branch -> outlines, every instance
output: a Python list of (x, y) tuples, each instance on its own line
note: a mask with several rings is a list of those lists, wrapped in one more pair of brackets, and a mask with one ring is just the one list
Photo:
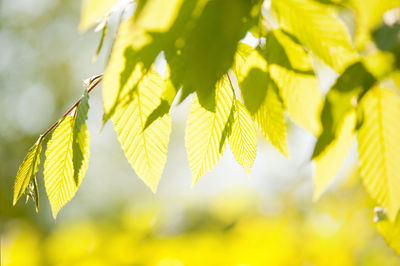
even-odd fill
[[(39, 142), (41, 142), (56, 126), (78, 106), (81, 101), (82, 97), (80, 97), (73, 105), (73, 106), (66, 111), (55, 123), (40, 136)], [(102, 80), (103, 75), (101, 74), (91, 78), (90, 83), (91, 85), (87, 90), (89, 94)]]

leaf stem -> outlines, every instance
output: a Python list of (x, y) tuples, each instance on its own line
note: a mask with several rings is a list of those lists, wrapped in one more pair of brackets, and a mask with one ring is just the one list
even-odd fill
[[(81, 101), (82, 97), (80, 97), (73, 105), (73, 106), (68, 109), (56, 122), (52, 125), (41, 135), (40, 134), (39, 142), (41, 142), (57, 125), (77, 107)], [(92, 84), (87, 90), (89, 94), (102, 80), (103, 75), (101, 74), (102, 75), (98, 75), (91, 79), (91, 82)]]

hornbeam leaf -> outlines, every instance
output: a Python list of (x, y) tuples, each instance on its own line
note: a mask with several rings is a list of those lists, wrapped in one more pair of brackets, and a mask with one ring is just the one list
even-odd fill
[(286, 157), (289, 158), (289, 153), (287, 148), (286, 131), (287, 131), (286, 124), (284, 116), (284, 107), (281, 99), (279, 95), (278, 90), (275, 84), (271, 79), (267, 83), (268, 87), (266, 89), (265, 96), (264, 100), (257, 111), (254, 115), (254, 117), (263, 134), (265, 138), (268, 138), (271, 143)]
[[(27, 189), (29, 184), (35, 184), (36, 180), (36, 175), (40, 162), (40, 158), (41, 154), (42, 146), (41, 138), (39, 138), (35, 144), (30, 149), (24, 160), (20, 166), (15, 180), (14, 188), (13, 205), (15, 205), (18, 200)], [(35, 203), (38, 209), (38, 202)]]
[[(50, 201), (53, 217), (55, 218), (60, 210), (75, 194), (82, 180), (87, 168), (89, 158), (88, 153), (84, 152), (81, 168), (79, 172), (77, 185), (74, 179), (73, 146), (74, 148), (74, 125), (75, 121), (72, 116), (67, 116), (60, 122), (52, 134), (51, 139), (49, 140), (45, 154), (46, 158), (44, 165), (44, 177), (46, 192)], [(82, 134), (77, 138), (81, 150), (86, 151), (88, 143), (88, 133)]]
[(255, 119), (265, 138), (269, 139), (272, 144), (285, 156), (289, 158), (286, 139), (286, 125), (284, 115), (284, 107), (275, 83), (269, 76), (267, 63), (258, 51), (253, 49), (247, 45), (241, 44), (235, 58), (235, 62), (233, 66), (233, 70), (238, 80), (239, 85), (246, 108)]
[(319, 116), (322, 105), (322, 93), (318, 85), (318, 82), (314, 74), (310, 58), (308, 54), (300, 44), (294, 41), (293, 37), (289, 35), (281, 30), (275, 30), (269, 32), (266, 38), (267, 40), (264, 54), (269, 66), (270, 75), (278, 87), (289, 116), (298, 123), (315, 135), (319, 134), (321, 127), (319, 120)]
[(338, 126), (342, 121), (346, 113), (353, 108), (357, 103), (373, 85), (376, 81), (374, 77), (369, 72), (361, 62), (356, 62), (348, 67), (336, 81), (334, 85), (326, 95), (325, 102), (321, 114), (321, 120), (323, 128), (314, 149), (312, 157), (315, 158), (335, 139)]
[(331, 142), (322, 153), (319, 154), (314, 160), (315, 164), (314, 185), (314, 192), (313, 199), (314, 201), (318, 200), (329, 184), (335, 176), (344, 160), (349, 150), (354, 142), (355, 135), (356, 113), (353, 109), (347, 113), (341, 123), (337, 129), (337, 136), (334, 141)]
[(181, 0), (166, 1), (158, 0), (148, 0), (140, 3), (145, 5), (141, 8), (140, 12), (136, 11), (134, 16), (121, 23), (116, 39), (113, 46), (111, 55), (104, 74), (102, 90), (105, 115), (104, 113), (103, 124), (109, 119), (122, 99), (122, 92), (133, 88), (138, 85), (139, 79), (135, 73), (142, 73), (143, 70), (148, 71), (159, 53), (166, 48), (165, 38), (172, 37), (174, 44), (177, 39), (175, 35), (171, 36), (164, 36), (171, 27), (177, 16), (180, 6)]
[(84, 94), (77, 108), (76, 112), (76, 116), (73, 129), (73, 156), (74, 176), (74, 180), (77, 187), (85, 174), (88, 166), (87, 163), (89, 160), (89, 132), (86, 124), (87, 116), (89, 108), (88, 100), (89, 96), (87, 91), (85, 88)]
[(232, 151), (237, 161), (242, 165), (245, 170), (248, 175), (256, 156), (256, 149), (257, 141), (256, 136), (255, 125), (253, 120), (250, 114), (242, 103), (237, 99), (235, 99), (234, 112), (234, 116), (232, 128), (232, 131), (229, 137), (229, 143)]
[(188, 119), (185, 139), (188, 159), (193, 179), (193, 185), (197, 182), (199, 178), (214, 168), (222, 156), (226, 145), (222, 142), (224, 129), (229, 122), (230, 124), (229, 118), (233, 104), (233, 91), (231, 85), (225, 76), (224, 78), (217, 83), (215, 97), (215, 110), (210, 112), (210, 109), (201, 105), (197, 96), (195, 94), (191, 107)]
[[(155, 192), (163, 171), (167, 156), (167, 151), (171, 126), (171, 120), (169, 112), (164, 113), (162, 116), (158, 117), (150, 124), (145, 125), (150, 116), (160, 105), (163, 92), (167, 85), (167, 81), (163, 80), (156, 71), (149, 71), (144, 76), (140, 69), (136, 70), (142, 74), (136, 73), (132, 74), (139, 79), (135, 88), (123, 90), (121, 94), (121, 100), (111, 117), (120, 142), (126, 157), (137, 174), (144, 182), (147, 185)], [(104, 98), (106, 102), (108, 98)]]
[(343, 23), (338, 20), (331, 9), (315, 1), (307, 0), (286, 0), (284, 1), (272, 1), (272, 8), (276, 15), (280, 26), (292, 34), (303, 44), (313, 52), (317, 56), (339, 73), (349, 64), (358, 58), (350, 42), (350, 38)]
[(400, 207), (400, 166), (399, 162), (400, 138), (400, 124), (398, 120), (400, 116), (400, 101), (398, 95), (389, 89), (379, 87), (375, 87), (366, 94), (361, 103), (363, 114), (363, 123), (360, 128), (358, 134), (358, 149), (360, 165), (360, 170), (364, 185), (371, 196), (380, 205), (386, 209), (389, 219), (393, 222)]

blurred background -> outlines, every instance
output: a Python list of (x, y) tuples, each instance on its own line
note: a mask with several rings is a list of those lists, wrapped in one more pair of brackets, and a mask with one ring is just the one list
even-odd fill
[[(112, 22), (102, 53), (96, 63), (91, 63), (101, 36), (93, 31), (83, 34), (77, 32), (81, 5), (81, 1), (25, 0), (1, 0), (0, 5), (0, 207), (1, 265), (249, 265), (400, 265), (400, 259), (386, 244), (373, 225), (373, 205), (360, 183), (356, 163), (356, 146), (352, 149), (337, 177), (319, 202), (312, 202), (312, 165), (310, 159), (315, 139), (311, 134), (293, 124), (288, 137), (291, 159), (287, 160), (266, 141), (259, 141), (256, 160), (249, 178), (228, 149), (217, 167), (191, 188), (191, 177), (184, 145), (184, 130), (191, 100), (187, 99), (183, 104), (173, 109), (173, 124), (166, 167), (157, 194), (153, 194), (135, 174), (125, 158), (110, 122), (101, 130), (102, 109), (100, 88), (96, 88), (91, 95), (88, 125), (91, 133), (91, 154), (88, 172), (75, 197), (59, 213), (57, 220), (53, 220), (45, 193), (41, 166), (38, 176), (40, 191), (40, 210), (37, 214), (31, 201), (26, 204), (21, 200), (13, 208), (12, 199), (14, 179), (19, 166), (28, 150), (40, 135), (70, 107), (83, 92), (83, 79), (103, 72), (115, 29)], [(322, 88), (326, 91), (337, 76), (326, 68), (320, 67), (318, 73)], [(255, 41), (249, 35), (245, 42)]]

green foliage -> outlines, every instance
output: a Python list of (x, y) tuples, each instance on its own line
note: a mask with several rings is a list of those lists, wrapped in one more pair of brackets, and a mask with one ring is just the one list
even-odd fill
[(242, 96), (246, 107), (257, 123), (261, 130), (265, 138), (269, 139), (274, 146), (283, 154), (288, 157), (288, 153), (286, 141), (286, 125), (284, 115), (284, 108), (277, 86), (271, 78), (268, 72), (268, 64), (259, 51), (252, 49), (244, 44), (239, 47), (236, 61), (234, 65), (234, 70), (238, 80)]
[(374, 78), (365, 68), (362, 63), (358, 62), (348, 67), (337, 80), (326, 96), (321, 115), (321, 119), (323, 126), (323, 130), (316, 144), (313, 155), (314, 158), (320, 154), (336, 137), (338, 127), (347, 112), (351, 109), (355, 107), (360, 99), (365, 93), (375, 82)]
[[(104, 123), (111, 118), (126, 156), (138, 176), (155, 192), (166, 162), (171, 123), (170, 112), (176, 97), (180, 95), (179, 103), (193, 93), (193, 100), (188, 120), (185, 139), (188, 159), (194, 183), (218, 164), (228, 142), (236, 159), (249, 174), (255, 158), (257, 146), (255, 123), (266, 138), (285, 156), (289, 157), (286, 136), (289, 127), (285, 115), (318, 137), (311, 159), (315, 162), (315, 182), (314, 199), (318, 199), (336, 174), (357, 134), (359, 160), (362, 179), (371, 197), (386, 210), (390, 222), (394, 221), (400, 207), (399, 131), (400, 103), (399, 97), (400, 55), (400, 20), (397, 14), (400, 4), (399, 0), (338, 0), (332, 1), (301, 0), (271, 1), (271, 5), (254, 0), (149, 0), (137, 2), (135, 12), (120, 25), (105, 72), (103, 85)], [(44, 175), (46, 190), (55, 215), (73, 197), (87, 169), (89, 136), (86, 124), (89, 97), (86, 92), (80, 102), (64, 115), (55, 129), (47, 147)], [(55, 127), (51, 127), (29, 151), (18, 172), (15, 185), (14, 204), (24, 192), (37, 199), (36, 173), (39, 165), (42, 141)], [(102, 29), (101, 48), (109, 17), (118, 10), (124, 13), (130, 1), (123, 4), (108, 0), (85, 0), (83, 7), (80, 29), (85, 30), (99, 22), (97, 30)], [(338, 77), (323, 99), (318, 72), (321, 64), (325, 64), (337, 73)], [(256, 47), (245, 44), (242, 39), (251, 32), (258, 40)], [(166, 73), (158, 73), (156, 58), (166, 58)], [(69, 116), (71, 110), (75, 110), (75, 116)]]
[(291, 35), (281, 30), (275, 30), (268, 32), (266, 37), (267, 41), (263, 49), (263, 53), (269, 65), (269, 72), (272, 79), (278, 87), (281, 96), (289, 116), (295, 121), (314, 134), (318, 135), (320, 131), (320, 123), (318, 117), (322, 102), (322, 94), (319, 88), (317, 79), (316, 79), (310, 58), (303, 46)]
[[(89, 157), (85, 155), (78, 177), (78, 182), (76, 183), (74, 177), (75, 173), (73, 157), (74, 135), (74, 117), (70, 116), (66, 116), (57, 126), (50, 139), (45, 153), (46, 157), (44, 165), (44, 172), (43, 172), (46, 190), (52, 210), (53, 216), (55, 219), (59, 211), (75, 194), (83, 178), (86, 171)], [(78, 141), (83, 140), (83, 142), (78, 143), (83, 151), (84, 146), (88, 146), (88, 134), (85, 139), (77, 138)]]
[(193, 184), (197, 182), (199, 178), (215, 167), (222, 155), (225, 147), (226, 139), (224, 135), (225, 128), (231, 129), (230, 113), (234, 105), (233, 91), (227, 77), (225, 77), (216, 85), (215, 100), (208, 102), (215, 105), (215, 111), (210, 111), (210, 106), (203, 107), (200, 103), (200, 99), (196, 96), (193, 100), (188, 119), (185, 139), (187, 152), (189, 163), (193, 178)]
[(254, 122), (246, 108), (238, 99), (235, 99), (234, 107), (234, 112), (232, 130), (231, 134), (229, 137), (229, 144), (234, 155), (236, 159), (243, 167), (248, 175), (250, 175), (250, 171), (256, 156), (256, 144), (257, 146), (256, 132)]
[(398, 149), (400, 146), (400, 137), (399, 133), (400, 127), (398, 120), (400, 116), (400, 102), (398, 96), (388, 88), (376, 87), (369, 91), (362, 102), (362, 106), (364, 121), (358, 133), (358, 148), (361, 174), (366, 188), (374, 199), (386, 209), (389, 220), (394, 221), (400, 207), (400, 195), (398, 192), (400, 188), (400, 169)]
[(341, 21), (337, 19), (332, 9), (314, 1), (300, 0), (288, 0), (284, 1), (272, 1), (272, 9), (274, 10), (281, 27), (291, 33), (303, 44), (312, 51), (312, 52), (335, 70), (340, 72), (350, 63), (358, 57), (352, 47), (347, 30)]
[(75, 120), (73, 127), (73, 147), (72, 145), (73, 155), (74, 177), (75, 185), (78, 186), (80, 181), (86, 171), (85, 161), (87, 161), (89, 156), (89, 134), (87, 126), (86, 121), (88, 117), (87, 115), (89, 108), (88, 100), (89, 96), (87, 90), (85, 90), (84, 95), (81, 99), (76, 111)]
[(160, 77), (158, 73), (153, 71), (149, 72), (143, 77), (140, 74), (141, 70), (137, 69), (137, 77), (140, 79), (134, 89), (122, 91), (119, 102), (114, 111), (111, 117), (118, 135), (119, 140), (127, 158), (139, 177), (155, 192), (163, 170), (167, 157), (167, 151), (171, 126), (171, 119), (169, 113), (158, 118), (146, 128), (146, 122), (152, 113), (161, 103), (161, 96), (168, 84)]
[(40, 161), (42, 146), (42, 138), (40, 137), (35, 144), (29, 151), (21, 165), (19, 169), (15, 180), (14, 191), (13, 204), (15, 205), (19, 198), (28, 190), (27, 195), (32, 196), (36, 206), (37, 212), (39, 207), (38, 201), (38, 197), (39, 197), (38, 193), (36, 177), (36, 173), (38, 172)]
[(337, 127), (335, 136), (333, 141), (329, 143), (325, 149), (318, 155), (314, 159), (315, 164), (314, 185), (314, 192), (313, 199), (318, 200), (326, 188), (330, 183), (342, 164), (350, 148), (354, 142), (354, 138), (356, 119), (356, 112), (353, 110), (349, 110), (344, 116), (338, 127)]

